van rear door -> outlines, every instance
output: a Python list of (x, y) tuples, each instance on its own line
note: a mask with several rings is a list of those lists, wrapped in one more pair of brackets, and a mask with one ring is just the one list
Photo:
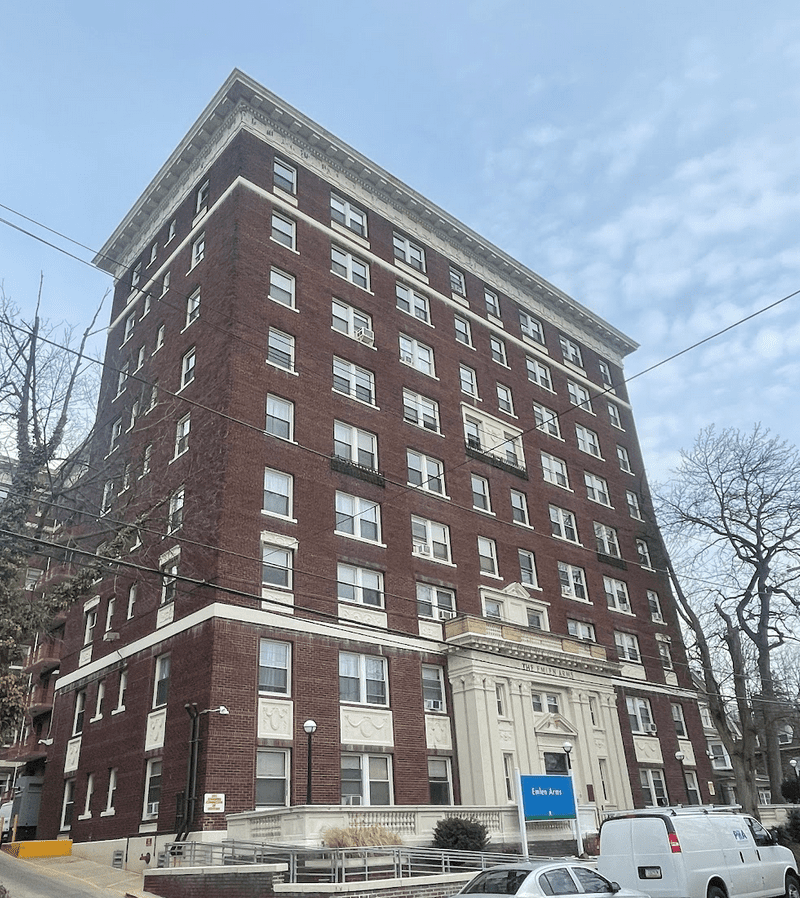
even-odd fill
[(608, 879), (619, 882), (623, 887), (645, 892), (653, 898), (670, 898), (687, 895), (684, 871), (680, 862), (680, 854), (674, 854), (669, 839), (671, 825), (663, 815), (654, 814), (650, 816), (639, 815), (635, 817), (611, 818), (603, 822), (600, 832), (600, 854), (598, 860), (598, 871)]

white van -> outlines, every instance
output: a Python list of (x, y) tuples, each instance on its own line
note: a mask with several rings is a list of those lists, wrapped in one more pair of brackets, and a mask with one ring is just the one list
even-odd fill
[(773, 898), (784, 895), (788, 898), (800, 898), (800, 881), (794, 856), (788, 848), (777, 845), (772, 835), (754, 818), (739, 813), (717, 812), (710, 808), (656, 808), (612, 816), (601, 824), (598, 872), (625, 887), (644, 891), (654, 898)]

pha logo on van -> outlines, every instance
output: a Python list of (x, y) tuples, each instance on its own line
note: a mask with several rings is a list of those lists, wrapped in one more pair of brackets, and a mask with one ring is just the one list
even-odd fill
[(734, 838), (738, 841), (747, 841), (747, 835), (745, 831), (740, 829), (733, 829), (732, 831)]

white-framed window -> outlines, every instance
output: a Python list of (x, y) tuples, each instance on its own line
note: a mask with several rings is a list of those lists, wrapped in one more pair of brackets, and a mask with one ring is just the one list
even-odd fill
[(495, 682), (495, 696), (497, 713), (498, 717), (503, 718), (507, 717), (507, 705), (506, 684), (501, 682)]
[(141, 280), (141, 276), (143, 265), (140, 259), (134, 267), (131, 274), (131, 290), (135, 289), (139, 284)]
[(449, 268), (449, 276), (451, 292), (458, 295), (462, 296), (466, 295), (465, 281), (464, 274), (459, 270), (455, 268), (451, 265)]
[(664, 639), (658, 639), (656, 643), (659, 655), (660, 662), (665, 670), (673, 670), (673, 664), (670, 646)]
[(196, 348), (192, 347), (182, 358), (181, 373), (181, 390), (194, 380), (195, 376), (196, 362)]
[(428, 776), (430, 805), (452, 805), (452, 780), (450, 762), (449, 757), (428, 757)]
[(205, 234), (201, 233), (194, 241), (192, 245), (191, 264), (193, 268), (195, 266), (204, 259), (205, 253)]
[(201, 300), (201, 290), (197, 290), (187, 298), (187, 301), (185, 327), (190, 326), (200, 316)]
[(596, 542), (596, 548), (598, 553), (617, 558), (621, 557), (616, 529), (598, 522), (593, 523)]
[(556, 694), (541, 693), (533, 691), (531, 692), (532, 707), (535, 713), (543, 713), (546, 709), (548, 713), (556, 714), (559, 713), (559, 696)]
[(74, 709), (72, 734), (73, 736), (80, 735), (83, 731), (85, 718), (86, 698), (86, 692), (84, 688), (76, 693)]
[(403, 389), (403, 416), (405, 421), (435, 432), (440, 433), (439, 407), (437, 402), (410, 390)]
[(660, 600), (657, 592), (651, 590), (647, 590), (646, 595), (652, 622), (663, 623), (664, 621)]
[[(138, 417), (139, 411), (140, 400), (138, 398), (133, 401), (130, 411), (130, 416), (128, 428), (130, 431), (135, 425), (136, 421)], [(192, 378), (193, 376), (193, 368), (192, 370)]]
[(177, 422), (176, 427), (176, 431), (174, 457), (176, 458), (186, 452), (189, 447), (189, 438), (191, 422), (191, 415), (186, 415)]
[(483, 446), (483, 429), (482, 422), (467, 417), (464, 422), (465, 438), (467, 445), (473, 449), (482, 450)]
[(425, 711), (433, 711), (442, 712), (446, 711), (443, 669), (439, 666), (423, 664), (421, 668), (423, 700)]
[(137, 584), (133, 583), (129, 588), (128, 593), (128, 599), (126, 617), (128, 620), (132, 619), (134, 615), (137, 596)]
[(149, 256), (148, 266), (152, 264), (156, 260), (158, 253), (158, 244), (156, 240), (151, 247), (151, 250)]
[(341, 792), (341, 802), (344, 805), (377, 806), (393, 804), (393, 795), (391, 775), (391, 756), (386, 754), (371, 755), (367, 754), (342, 754), (340, 768)]
[(144, 794), (145, 799), (142, 818), (146, 820), (158, 818), (160, 801), (162, 781), (162, 759), (151, 759), (147, 761)]
[(580, 567), (570, 564), (562, 562), (558, 562), (558, 569), (561, 592), (563, 597), (574, 599), (585, 602), (589, 600), (586, 584), (585, 571)]
[(393, 247), (394, 257), (402, 261), (413, 268), (421, 272), (425, 272), (426, 268), (425, 263), (425, 252), (423, 248), (406, 237), (395, 232), (393, 236)]
[(427, 298), (421, 294), (403, 284), (398, 282), (396, 285), (396, 302), (397, 308), (403, 311), (407, 314), (417, 318), (427, 323), (430, 323), (430, 316), (429, 303)]
[(526, 494), (518, 490), (510, 489), (511, 514), (513, 522), (525, 525), (530, 526), (527, 498)]
[(112, 816), (115, 812), (115, 808), (114, 804), (116, 788), (117, 788), (118, 768), (109, 768), (105, 807), (100, 816)]
[(457, 315), (454, 318), (455, 335), (457, 341), (465, 345), (473, 347), (470, 321)]
[(631, 612), (630, 600), (627, 586), (625, 582), (617, 579), (605, 576), (603, 579), (605, 593), (608, 607), (613, 610), (627, 613)]
[(148, 402), (146, 410), (146, 414), (154, 409), (158, 402), (158, 391), (159, 383), (156, 378), (151, 385)]
[(155, 346), (153, 354), (163, 347), (165, 339), (165, 324), (161, 323), (158, 328), (156, 335)]
[(296, 223), (292, 220), (285, 217), (273, 211), (271, 219), (271, 236), (273, 240), (283, 245), (292, 250), (296, 250)]
[(582, 356), (580, 348), (577, 343), (560, 334), (559, 341), (564, 360), (582, 368), (583, 364)]
[(332, 192), (330, 201), (331, 215), (331, 220), (340, 224), (362, 237), (367, 238), (367, 216), (365, 212), (340, 196)]
[(86, 779), (86, 784), (84, 810), (78, 819), (87, 819), (91, 818), (91, 802), (94, 790), (94, 773), (88, 773)]
[(374, 373), (344, 359), (333, 357), (333, 389), (337, 392), (371, 405), (375, 405), (375, 380)]
[(498, 402), (498, 409), (512, 416), (514, 415), (513, 395), (511, 389), (503, 384), (497, 383), (496, 386)]
[(420, 341), (401, 333), (399, 337), (399, 347), (400, 361), (429, 376), (435, 377), (433, 349)]
[(626, 699), (626, 705), (630, 728), (633, 733), (642, 734), (651, 734), (655, 732), (656, 728), (654, 724), (651, 707), (649, 699), (629, 695)]
[(332, 272), (358, 286), (369, 291), (369, 265), (351, 253), (332, 244), (331, 251), (331, 268)]
[(728, 770), (732, 769), (730, 757), (723, 743), (717, 742), (708, 744), (708, 749), (710, 756), (712, 768), (716, 770)]
[(607, 481), (603, 478), (588, 472), (584, 472), (584, 478), (587, 491), (587, 498), (604, 506), (611, 507), (610, 499)]
[(146, 355), (146, 346), (143, 344), (139, 349), (137, 353), (136, 361), (134, 370), (137, 372), (143, 367)]
[(295, 337), (270, 326), (268, 333), (267, 361), (277, 367), (290, 371), (294, 371), (295, 359)]
[(538, 581), (534, 554), (528, 550), (518, 549), (518, 557), (520, 569), (520, 582), (527, 586), (538, 587)]
[(542, 453), (541, 457), (543, 473), (543, 479), (548, 482), (563, 488), (569, 489), (569, 484), (567, 466), (565, 461), (547, 453)]
[(499, 300), (497, 294), (490, 290), (486, 289), (484, 291), (486, 310), (488, 314), (497, 318), (501, 318), (501, 314)]
[(295, 277), (279, 269), (272, 267), (270, 271), (268, 298), (273, 301), (290, 308), (295, 308)]
[(626, 489), (626, 502), (628, 507), (629, 515), (633, 518), (639, 520), (643, 520), (638, 495), (634, 492)]
[(416, 588), (417, 605), (419, 617), (443, 620), (452, 618), (456, 615), (455, 592), (449, 589), (417, 581)]
[[(694, 805), (698, 806), (702, 804), (701, 795), (699, 788), (697, 776), (696, 772), (692, 770), (685, 770), (684, 774), (688, 800), (689, 805)], [(763, 804), (769, 804), (771, 800), (771, 796), (768, 789), (766, 799)], [(759, 797), (759, 804), (763, 803)]]
[(334, 455), (338, 457), (372, 470), (378, 470), (377, 435), (337, 420), (334, 420)]
[(112, 424), (111, 431), (110, 445), (109, 452), (115, 451), (119, 447), (119, 442), (122, 432), (122, 420), (120, 417)]
[(372, 317), (358, 309), (334, 297), (332, 301), (332, 328), (369, 345), (374, 341), (374, 332), (372, 328)]
[(176, 231), (176, 220), (174, 219), (169, 222), (167, 237), (166, 242), (167, 244), (175, 237)]
[(289, 696), (291, 692), (291, 647), (289, 643), (265, 639), (260, 639), (259, 651), (258, 692), (263, 693), (284, 696)]
[(538, 360), (526, 355), (526, 367), (528, 380), (553, 393), (552, 378), (549, 367)]
[(489, 538), (478, 536), (477, 539), (479, 566), (481, 573), (493, 576), (498, 576), (498, 571), (497, 548), (495, 540)]
[(121, 395), (125, 388), (129, 374), (129, 362), (126, 361), (121, 367), (118, 372), (117, 381), (116, 396)]
[(59, 830), (63, 832), (70, 829), (74, 814), (75, 778), (65, 780), (64, 785), (60, 822)]
[(543, 345), (545, 343), (543, 327), (540, 321), (524, 311), (520, 311), (519, 314), (520, 325), (523, 335)]
[(503, 340), (493, 335), (490, 338), (490, 352), (492, 360), (502, 365), (507, 367), (507, 357), (506, 346)]
[(201, 184), (196, 193), (196, 197), (195, 216), (207, 210), (210, 187), (209, 181), (207, 180)]
[(94, 632), (97, 622), (97, 600), (92, 607), (85, 610), (84, 615), (84, 646), (93, 643)]
[(181, 486), (170, 495), (168, 518), (168, 533), (176, 532), (182, 525), (184, 508), (185, 487)]
[(505, 616), (504, 603), (500, 600), (484, 597), (482, 602), (483, 606), (483, 615), (488, 619), (498, 621), (502, 621)]
[(551, 534), (555, 537), (575, 543), (579, 543), (575, 515), (570, 511), (550, 504), (549, 509), (549, 514), (551, 525)]
[(266, 467), (264, 477), (264, 488), (262, 512), (266, 514), (287, 518), (292, 518), (293, 496), (293, 477), (289, 474)]
[(653, 566), (651, 560), (648, 543), (643, 539), (636, 539), (636, 546), (639, 563), (646, 568), (652, 569)]
[(147, 444), (144, 449), (142, 456), (141, 478), (145, 477), (150, 472), (151, 466), (152, 444)]
[(540, 431), (561, 440), (560, 422), (557, 413), (553, 410), (534, 401), (533, 406), (534, 417), (536, 424), (536, 428)]
[(568, 380), (568, 394), (571, 404), (584, 409), (590, 412), (592, 411), (590, 395), (589, 391), (584, 386)]
[(289, 800), (289, 775), (290, 757), (288, 749), (256, 749), (255, 809), (288, 806)]
[(618, 444), (616, 448), (620, 469), (624, 472), (629, 473), (633, 473), (628, 452), (626, 448)]
[(169, 653), (156, 657), (154, 684), (152, 703), (153, 708), (161, 707), (167, 703), (171, 671), (171, 659)]
[(113, 503), (114, 495), (114, 480), (107, 480), (104, 485), (100, 509), (100, 514), (104, 515), (110, 512)]
[(595, 629), (594, 624), (574, 619), (568, 619), (567, 624), (568, 634), (576, 638), (587, 641), (596, 641)]
[(640, 781), (642, 792), (643, 801), (645, 807), (665, 807), (669, 805), (669, 801), (666, 789), (663, 770), (655, 768), (640, 768)]
[(449, 526), (417, 516), (411, 515), (411, 528), (414, 554), (430, 558), (434, 560), (451, 563), (451, 548)]
[(297, 189), (297, 172), (296, 168), (278, 157), (274, 157), (273, 164), (273, 180), (274, 186), (279, 188), (290, 194), (295, 194)]
[(262, 587), (273, 588), (291, 589), (293, 577), (293, 550), (283, 545), (278, 545), (263, 539), (262, 544)]
[(491, 507), (489, 485), (489, 481), (485, 478), (475, 474), (471, 474), (471, 484), (473, 508), (488, 512), (491, 512)]
[(339, 563), (337, 567), (337, 595), (339, 600), (379, 608), (384, 607), (384, 597), (383, 574), (378, 571), (354, 565)]
[(620, 660), (627, 661), (634, 663), (641, 663), (641, 656), (637, 637), (633, 634), (617, 631), (615, 631), (614, 636), (616, 646)]
[(477, 376), (475, 370), (468, 366), (461, 364), (459, 367), (459, 374), (461, 391), (466, 394), (477, 398), (478, 394), (477, 381)]
[(387, 663), (385, 657), (345, 652), (339, 652), (339, 696), (340, 702), (388, 706)]
[(336, 522), (335, 529), (337, 533), (356, 537), (371, 542), (380, 542), (381, 535), (380, 518), (380, 505), (364, 498), (337, 491), (335, 499), (336, 513)]
[(598, 366), (602, 383), (606, 387), (612, 387), (613, 383), (609, 365), (603, 360), (598, 360)]
[(608, 403), (608, 408), (609, 418), (612, 425), (620, 430), (624, 430), (621, 420), (619, 408), (615, 403)]
[(580, 424), (576, 424), (576, 432), (578, 448), (582, 451), (601, 459), (601, 454), (599, 440), (597, 433), (587, 428)]
[(407, 461), (408, 483), (420, 489), (440, 495), (445, 495), (444, 466), (440, 460), (411, 449), (407, 449)]
[(161, 604), (167, 604), (174, 601), (177, 596), (177, 592), (179, 568), (179, 562), (178, 557), (174, 556), (160, 564), (161, 586)]
[(529, 606), (526, 606), (526, 620), (528, 628), (543, 631), (547, 629), (546, 622), (546, 616), (543, 610)]
[(294, 411), (294, 403), (272, 394), (268, 394), (266, 406), (266, 433), (291, 441), (293, 437)]

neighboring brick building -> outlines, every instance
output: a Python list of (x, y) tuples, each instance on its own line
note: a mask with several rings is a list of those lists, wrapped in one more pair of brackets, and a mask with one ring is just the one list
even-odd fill
[[(313, 803), (505, 806), (514, 766), (526, 774), (565, 770), (564, 740), (570, 740), (580, 803), (597, 811), (658, 802), (707, 799), (710, 773), (701, 721), (662, 564), (621, 364), (633, 341), (239, 72), (234, 72), (111, 237), (95, 261), (117, 278), (94, 452), (116, 471), (98, 502), (105, 522), (151, 511), (126, 560), (66, 622), (40, 836), (69, 832), (76, 842), (224, 826), (223, 815), (203, 812), (203, 795), (224, 792), (226, 812), (306, 803), (306, 720), (313, 719)], [(199, 736), (194, 814), (185, 816), (191, 734)]]

